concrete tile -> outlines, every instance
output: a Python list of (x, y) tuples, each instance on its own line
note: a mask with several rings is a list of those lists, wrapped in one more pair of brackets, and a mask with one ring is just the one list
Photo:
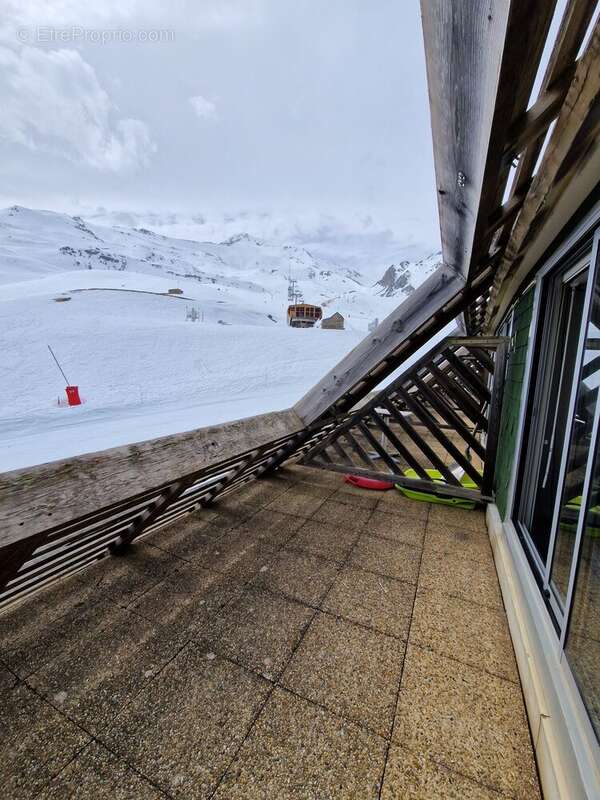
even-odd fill
[(97, 734), (112, 722), (115, 717), (185, 644), (170, 628), (154, 625), (125, 609), (116, 609), (112, 620), (95, 634), (77, 641), (57, 658), (42, 667), (26, 680), (29, 684), (61, 711), (92, 734)]
[(432, 504), (428, 522), (433, 525), (437, 523), (451, 527), (483, 533), (487, 531), (484, 511), (477, 509), (470, 510), (457, 508), (444, 505)]
[(36, 796), (43, 788), (92, 738), (23, 684), (14, 685), (14, 678), (5, 670), (0, 667), (0, 740), (2, 744), (0, 751), (0, 781), (3, 797), (12, 800), (27, 800)]
[(302, 480), (294, 484), (293, 485), (290, 491), (296, 493), (308, 494), (317, 498), (326, 499), (332, 496), (336, 491), (335, 487), (328, 485), (316, 480), (312, 480)]
[(423, 753), (413, 753), (392, 743), (388, 754), (382, 791), (380, 800), (453, 800), (500, 800), (509, 796), (498, 793), (427, 759)]
[(411, 643), (433, 650), (441, 654), (507, 679), (518, 683), (519, 679), (512, 643), (504, 611), (482, 606), (432, 590), (427, 590), (417, 593), (410, 635)]
[(318, 508), (312, 517), (313, 521), (334, 526), (342, 530), (349, 530), (360, 531), (364, 529), (373, 511), (368, 508), (360, 508), (344, 503), (337, 502), (333, 500), (328, 500)]
[(493, 563), (493, 556), (490, 541), (487, 532), (475, 531), (464, 528), (452, 528), (447, 525), (430, 522), (427, 526), (424, 546), (426, 550), (430, 550), (444, 555), (448, 554), (485, 563)]
[(238, 510), (242, 513), (247, 514), (249, 518), (253, 514), (252, 507), (256, 511), (256, 503), (250, 503), (249, 499), (251, 495), (249, 491), (251, 484), (249, 484), (224, 494), (218, 494), (209, 508), (217, 513), (223, 513), (224, 509), (233, 512)]
[(14, 625), (10, 634), (3, 637), (1, 642), (0, 661), (18, 674), (21, 678), (25, 678), (44, 664), (54, 659), (73, 644), (87, 638), (109, 621), (120, 608), (105, 599), (87, 595), (87, 599), (75, 605), (70, 605), (68, 611), (58, 618), (45, 606), (40, 605), (38, 615), (29, 615), (23, 620), (23, 624), (19, 626), (19, 605), (14, 610)]
[(416, 584), (419, 572), (419, 566), (421, 555), (420, 549), (405, 544), (387, 541), (380, 538), (363, 535), (350, 555), (350, 562), (353, 566), (387, 576)]
[(407, 653), (393, 735), (394, 741), (414, 752), (428, 753), (433, 760), (478, 782), (522, 800), (530, 800), (538, 795), (537, 778), (520, 686), (428, 651), (409, 645)]
[(237, 528), (231, 530), (219, 539), (208, 549), (202, 553), (197, 562), (204, 567), (242, 581), (250, 581), (274, 556), (274, 551), (257, 542), (256, 538), (246, 529)]
[(404, 496), (397, 488), (389, 491), (381, 493), (378, 510), (388, 513), (394, 513), (407, 518), (427, 520), (432, 504), (422, 502), (410, 499)]
[[(49, 657), (46, 651), (50, 649), (54, 655), (64, 646), (58, 628), (67, 629), (95, 604), (101, 602), (101, 595), (92, 581), (82, 582), (72, 576), (61, 580), (18, 603), (3, 609), (0, 613), (0, 663), (7, 663), (14, 669), (19, 668), (20, 674), (28, 674)], [(108, 604), (104, 603), (101, 609), (110, 611)], [(62, 622), (59, 626), (53, 622), (62, 618)]]
[(337, 491), (331, 496), (331, 500), (348, 504), (356, 507), (373, 509), (378, 505), (380, 498), (380, 492), (357, 487), (347, 483), (343, 483)]
[(480, 605), (485, 605), (499, 609), (503, 609), (503, 605), (494, 564), (478, 562), (448, 553), (443, 554), (429, 549), (424, 549), (419, 580), (419, 590), (433, 590), (471, 601)]
[(276, 511), (306, 518), (310, 517), (325, 501), (326, 497), (331, 493), (327, 488), (324, 492), (317, 492), (317, 494), (310, 490), (321, 488), (311, 485), (295, 485), (266, 505), (265, 508)]
[(150, 681), (134, 702), (115, 721), (112, 727), (101, 735), (102, 740), (127, 763), (141, 772), (171, 796), (191, 800), (209, 797), (243, 740), (270, 690), (270, 684), (240, 667), (189, 644), (154, 680)]
[(298, 549), (339, 563), (345, 560), (359, 537), (359, 533), (354, 530), (343, 530), (337, 527), (307, 520), (287, 544), (288, 549)]
[(305, 606), (263, 590), (250, 588), (245, 590), (238, 600), (228, 605), (218, 614), (210, 635), (212, 646), (220, 653), (258, 672), (268, 679), (275, 680), (287, 662), (311, 619), (313, 611)]
[(188, 515), (172, 524), (162, 527), (140, 540), (143, 543), (171, 553), (181, 559), (188, 560), (197, 559), (202, 549), (208, 547), (214, 540), (222, 535), (222, 531), (211, 526), (211, 516), (203, 517), (203, 512)]
[(343, 481), (343, 476), (339, 473), (301, 465), (288, 463), (278, 470), (276, 475), (285, 478), (294, 482), (304, 483), (311, 483), (318, 486), (338, 487)]
[(100, 594), (116, 604), (125, 606), (163, 579), (182, 563), (180, 559), (169, 553), (141, 542), (135, 544), (123, 555), (107, 557), (85, 570), (84, 575), (89, 584), (95, 584)]
[(243, 530), (257, 542), (268, 548), (278, 549), (286, 545), (305, 522), (305, 518), (267, 509), (261, 509), (249, 520), (233, 530), (234, 532)]
[(217, 498), (210, 509), (214, 514), (210, 520), (210, 528), (222, 531), (227, 531), (241, 524), (252, 517), (257, 512), (257, 506), (251, 503), (247, 503), (235, 492), (221, 499)]
[(406, 639), (410, 623), (415, 593), (415, 585), (348, 566), (340, 572), (323, 604), (323, 609), (337, 615), (387, 634)]
[(164, 795), (122, 761), (99, 744), (92, 742), (49, 784), (39, 796), (39, 800), (62, 800), (75, 797), (81, 800), (143, 800), (162, 800)]
[(285, 549), (278, 552), (269, 563), (264, 566), (256, 575), (254, 582), (257, 586), (263, 586), (271, 590), (312, 606), (318, 606), (331, 586), (338, 572), (338, 565), (334, 562), (304, 552)]
[(243, 583), (232, 578), (194, 564), (183, 564), (174, 573), (144, 594), (130, 606), (132, 611), (150, 621), (165, 626), (184, 639), (196, 636), (209, 629), (215, 615), (221, 608), (240, 596), (243, 590)]
[(251, 798), (275, 800), (324, 800), (329, 797), (339, 800), (377, 800), (385, 753), (385, 741), (348, 721), (342, 720), (315, 706), (280, 689), (275, 689), (263, 711), (223, 780), (215, 796), (215, 800), (247, 800)]
[(301, 466), (298, 462), (290, 460), (286, 462), (273, 473), (270, 473), (270, 476), (282, 481), (293, 483), (297, 482), (301, 479), (300, 476), (305, 475), (309, 475), (319, 471), (318, 470)]
[(257, 506), (262, 507), (270, 502), (289, 488), (289, 483), (283, 480), (270, 478), (254, 479), (233, 494), (239, 493), (243, 498), (244, 503)]
[(390, 736), (404, 654), (404, 643), (325, 614), (319, 613), (311, 624), (292, 660), (281, 678), (282, 685), (342, 716), (363, 724), (382, 736)]
[(425, 534), (425, 521), (405, 516), (401, 514), (391, 514), (384, 511), (375, 510), (368, 524), (368, 531), (370, 535), (418, 547), (422, 547)]

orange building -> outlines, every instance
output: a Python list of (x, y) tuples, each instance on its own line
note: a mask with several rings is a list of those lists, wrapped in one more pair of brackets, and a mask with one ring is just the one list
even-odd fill
[(307, 304), (297, 304), (288, 306), (287, 316), (288, 324), (292, 327), (313, 327), (317, 321), (322, 318), (322, 309), (318, 306)]

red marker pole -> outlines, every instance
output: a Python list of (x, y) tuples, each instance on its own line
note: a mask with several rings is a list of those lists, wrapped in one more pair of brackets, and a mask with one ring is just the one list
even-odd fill
[(74, 386), (70, 385), (68, 379), (49, 344), (47, 346), (52, 356), (66, 383), (66, 392), (68, 405), (71, 406), (81, 405), (81, 400), (79, 394), (78, 386)]

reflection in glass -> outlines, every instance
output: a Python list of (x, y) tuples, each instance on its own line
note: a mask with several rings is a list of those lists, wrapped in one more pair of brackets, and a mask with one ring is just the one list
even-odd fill
[(525, 500), (526, 511), (523, 516), (527, 520), (531, 539), (542, 561), (546, 561), (550, 541), (555, 503), (559, 488), (561, 457), (565, 439), (571, 390), (576, 373), (577, 353), (581, 329), (584, 324), (584, 311), (588, 269), (583, 269), (575, 277), (567, 278), (560, 274), (551, 287), (553, 296), (552, 330), (546, 342), (548, 349), (548, 360), (538, 393), (540, 409), (538, 417), (540, 429), (536, 433), (538, 463), (531, 475), (531, 485), (535, 487)]
[(573, 597), (571, 616), (566, 651), (568, 660), (576, 679), (596, 733), (600, 736), (600, 459), (596, 450), (590, 497), (585, 519), (578, 571)]
[(574, 550), (577, 526), (582, 502), (583, 487), (592, 436), (595, 411), (598, 397), (598, 386), (600, 382), (600, 331), (591, 323), (584, 353), (582, 377), (579, 387), (565, 477), (552, 571), (552, 583), (563, 604), (566, 599), (572, 558)]
[[(579, 432), (574, 437), (574, 448), (581, 448), (581, 453), (572, 453), (569, 462), (570, 469), (564, 494), (559, 535), (564, 539), (555, 555), (555, 563), (562, 570), (573, 549), (573, 532), (563, 535), (568, 525), (568, 507), (580, 509), (584, 517), (576, 577), (572, 597), (566, 651), (567, 656), (596, 732), (600, 737), (600, 460), (598, 450), (598, 428), (600, 417), (600, 405), (598, 398), (600, 383), (600, 273), (597, 269), (591, 306), (590, 321), (587, 330), (577, 410)], [(583, 480), (579, 474), (579, 458), (584, 458), (589, 452), (591, 475), (587, 496), (582, 499)], [(555, 576), (562, 592), (566, 592), (564, 581), (558, 582), (559, 569)]]
[(587, 328), (584, 346), (582, 364), (567, 460), (551, 574), (551, 582), (553, 590), (564, 607), (566, 601), (579, 517), (581, 512), (583, 487), (590, 450), (600, 381), (600, 301), (598, 279), (596, 275), (595, 293), (592, 299), (590, 320)]

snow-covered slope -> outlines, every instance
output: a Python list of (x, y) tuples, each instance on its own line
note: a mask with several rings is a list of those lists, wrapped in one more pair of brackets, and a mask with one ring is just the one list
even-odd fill
[[(323, 306), (326, 313), (338, 311), (346, 317), (348, 325), (366, 331), (368, 323), (375, 317), (383, 318), (395, 305), (386, 298), (403, 298), (439, 265), (439, 252), (417, 262), (402, 261), (399, 265), (381, 264), (381, 280), (376, 283), (357, 270), (342, 267), (324, 258), (316, 258), (305, 248), (294, 245), (264, 242), (243, 233), (219, 243), (191, 241), (166, 237), (143, 228), (112, 227), (87, 224), (82, 218), (16, 206), (0, 211), (0, 284), (39, 280), (45, 276), (92, 270), (93, 277), (80, 275), (63, 278), (63, 290), (91, 287), (99, 271), (128, 273), (127, 288), (136, 288), (132, 274), (160, 279), (154, 285), (157, 291), (180, 288), (186, 296), (204, 304), (205, 319), (222, 318), (227, 322), (248, 321), (253, 314), (257, 323), (272, 324), (273, 319), (283, 323), (288, 302), (288, 285), (290, 276), (297, 281), (297, 286), (305, 301)], [(147, 288), (148, 277), (137, 278), (138, 288)], [(225, 308), (215, 309), (216, 302)]]
[[(401, 265), (408, 282), (382, 287), (360, 273), (316, 257), (300, 246), (264, 242), (243, 234), (217, 244), (164, 237), (148, 230), (90, 224), (78, 217), (14, 207), (0, 211), (0, 470), (20, 467), (290, 406), (361, 339), (373, 317), (385, 317), (410, 289), (436, 267), (435, 254), (420, 265)], [(346, 318), (346, 331), (290, 329), (285, 323), (290, 272), (307, 302), (322, 304), (326, 312), (340, 311)], [(69, 409), (56, 403), (64, 394), (64, 383), (46, 347), (52, 345), (71, 383), (79, 385), (85, 404)], [(192, 308), (198, 312), (198, 323), (186, 319)]]

